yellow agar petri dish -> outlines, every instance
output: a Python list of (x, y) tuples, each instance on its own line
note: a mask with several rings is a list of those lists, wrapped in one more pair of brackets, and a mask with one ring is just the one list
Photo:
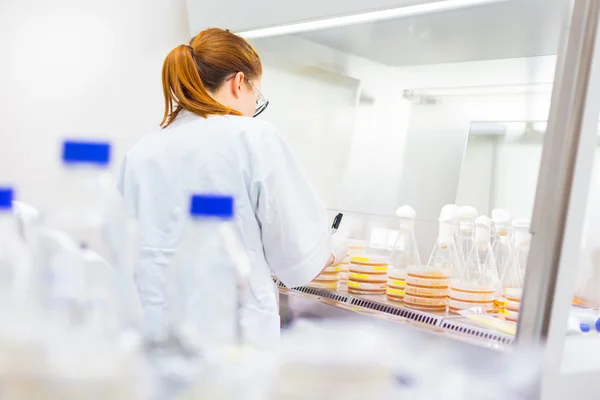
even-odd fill
[(373, 274), (359, 273), (350, 271), (349, 276), (349, 280), (361, 282), (365, 282), (386, 283), (387, 279), (386, 275), (378, 274)]
[(307, 286), (314, 288), (321, 289), (331, 289), (336, 290), (338, 287), (338, 282), (336, 281), (320, 281), (312, 280), (314, 281), (310, 282)]
[(404, 300), (407, 303), (418, 305), (436, 307), (446, 306), (447, 302), (447, 297), (443, 296), (444, 297), (427, 297), (417, 296), (406, 294), (405, 293)]
[(407, 285), (404, 289), (407, 294), (419, 296), (430, 296), (437, 297), (448, 296), (448, 288), (429, 288)]

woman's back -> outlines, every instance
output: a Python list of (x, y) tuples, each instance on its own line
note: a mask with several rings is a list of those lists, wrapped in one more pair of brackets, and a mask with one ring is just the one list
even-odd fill
[(128, 205), (140, 222), (141, 256), (136, 271), (136, 281), (150, 330), (157, 333), (165, 328), (167, 300), (166, 282), (170, 263), (184, 234), (190, 195), (196, 193), (233, 195), (235, 199), (235, 226), (251, 260), (252, 268), (249, 297), (243, 315), (247, 320), (245, 328), (250, 341), (261, 348), (277, 339), (265, 333), (277, 334), (279, 323), (276, 292), (271, 279), (272, 270), (289, 285), (303, 284), (316, 276), (327, 260), (331, 251), (324, 207), (318, 200), (289, 148), (272, 126), (263, 121), (237, 116), (213, 116), (205, 119), (185, 112), (170, 127), (143, 140), (126, 155), (121, 175), (120, 189)]

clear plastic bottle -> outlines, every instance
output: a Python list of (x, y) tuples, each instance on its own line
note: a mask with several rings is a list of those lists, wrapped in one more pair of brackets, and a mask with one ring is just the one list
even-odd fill
[(138, 248), (135, 222), (129, 216), (112, 180), (109, 169), (111, 146), (108, 142), (64, 141), (62, 154), (63, 172), (66, 185), (60, 188), (61, 198), (57, 206), (47, 214), (39, 235), (40, 260), (45, 274), (50, 277), (50, 291), (47, 295), (54, 306), (53, 310), (67, 318), (67, 323), (86, 324), (107, 334), (116, 334), (125, 329), (135, 327), (135, 301), (133, 292), (127, 290), (127, 281), (132, 280), (133, 268)]
[(475, 226), (474, 224), (475, 220), (478, 216), (478, 212), (474, 207), (468, 206), (461, 206), (455, 215), (458, 226), (459, 243), (457, 245), (457, 251), (460, 259), (463, 264), (465, 263), (467, 258), (474, 247), (474, 242), (475, 238), (474, 234)]
[(251, 268), (247, 252), (240, 242), (233, 222), (234, 214), (234, 199), (229, 196), (205, 195), (192, 195), (190, 207), (190, 220), (172, 264), (172, 276), (170, 280), (170, 300), (171, 319), (170, 324), (171, 334), (185, 339), (200, 340), (203, 346), (219, 347), (245, 343), (246, 339), (241, 326), (241, 311), (246, 295)]
[(31, 265), (31, 259), (29, 250), (20, 232), (18, 222), (14, 216), (12, 211), (13, 195), (13, 189), (9, 187), (0, 187), (0, 303), (0, 307), (11, 307), (18, 303), (29, 299), (31, 289), (30, 285), (32, 272)]
[(512, 222), (512, 226), (514, 238), (514, 248), (508, 266), (503, 272), (501, 279), (505, 294), (507, 290), (523, 289), (527, 261), (530, 245), (531, 238), (530, 229), (530, 221), (527, 219), (514, 219)]
[(492, 211), (492, 222), (494, 231), (492, 247), (492, 251), (495, 257), (499, 277), (503, 276), (505, 270), (510, 262), (510, 258), (514, 249), (510, 233), (511, 229), (511, 216), (509, 211), (505, 209), (496, 209)]
[(400, 220), (399, 233), (389, 258), (389, 265), (388, 274), (391, 279), (401, 280), (405, 280), (406, 276), (407, 270), (416, 266), (421, 266), (421, 262), (414, 232), (414, 224), (416, 213), (412, 207), (406, 205), (401, 207), (397, 210), (396, 214)]

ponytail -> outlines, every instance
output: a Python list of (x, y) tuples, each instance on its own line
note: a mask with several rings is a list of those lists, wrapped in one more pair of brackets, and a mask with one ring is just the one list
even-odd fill
[(161, 127), (166, 128), (171, 124), (182, 110), (186, 110), (192, 113), (205, 118), (209, 115), (243, 115), (239, 112), (216, 101), (209, 93), (217, 90), (230, 75), (239, 72), (243, 72), (247, 78), (251, 79), (262, 76), (262, 67), (258, 54), (246, 40), (229, 31), (216, 28), (210, 28), (201, 32), (191, 41), (190, 45), (180, 45), (170, 52), (163, 63), (162, 80), (165, 108)]
[(194, 59), (192, 46), (180, 45), (170, 52), (164, 62), (162, 72), (163, 92), (165, 100), (165, 111), (161, 125), (164, 128), (170, 125), (183, 108), (193, 113), (203, 117), (210, 115), (241, 115), (241, 113), (223, 105), (212, 98), (206, 89), (201, 79)]

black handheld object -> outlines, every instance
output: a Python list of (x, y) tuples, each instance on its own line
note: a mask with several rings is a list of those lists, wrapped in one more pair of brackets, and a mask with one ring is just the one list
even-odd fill
[(334, 219), (333, 221), (332, 228), (332, 234), (335, 233), (338, 229), (341, 223), (343, 216), (343, 214), (342, 213), (338, 213)]

